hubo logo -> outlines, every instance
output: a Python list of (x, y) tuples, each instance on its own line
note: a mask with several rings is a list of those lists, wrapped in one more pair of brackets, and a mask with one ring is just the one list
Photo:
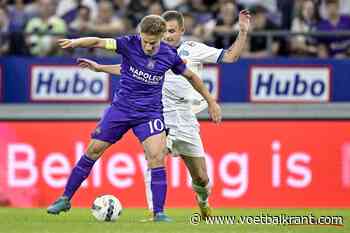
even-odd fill
[[(207, 64), (203, 66), (203, 69), (201, 73), (198, 73), (198, 68), (195, 68), (194, 64), (193, 63), (188, 67), (200, 77), (212, 96), (217, 100), (219, 96), (219, 79), (220, 73), (219, 66), (212, 64)], [(199, 102), (204, 99), (203, 98), (197, 91), (193, 90), (192, 97), (195, 102)]]
[(220, 71), (218, 66), (216, 65), (208, 65), (210, 64), (203, 66), (203, 71), (201, 76), (202, 80), (207, 87), (211, 95), (217, 100), (219, 95), (219, 81)]
[(330, 68), (326, 66), (281, 66), (275, 65), (277, 66), (252, 66), (250, 72), (250, 100), (254, 102), (328, 102), (330, 98), (330, 77), (331, 75)]
[(104, 73), (97, 73), (86, 69), (82, 69), (74, 65), (36, 65), (31, 67), (31, 101), (84, 101), (103, 102), (109, 100), (110, 84), (110, 79), (108, 74)]

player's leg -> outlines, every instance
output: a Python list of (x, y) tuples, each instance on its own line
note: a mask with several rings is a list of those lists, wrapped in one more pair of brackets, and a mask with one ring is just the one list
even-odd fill
[(147, 172), (150, 179), (150, 191), (149, 193), (151, 197), (152, 203), (152, 208), (154, 215), (164, 211), (164, 207), (167, 188), (166, 177), (166, 173), (164, 161), (164, 155), (163, 153), (165, 145), (165, 133), (161, 133), (148, 138), (142, 143), (144, 148), (148, 166)]
[(202, 216), (206, 217), (211, 214), (211, 209), (209, 206), (208, 199), (211, 189), (211, 184), (208, 177), (206, 166), (206, 161), (205, 161), (203, 144), (200, 135), (199, 124), (193, 113), (190, 111), (178, 111), (178, 118), (177, 125), (173, 124), (168, 124), (170, 128), (169, 134), (167, 140), (167, 145), (172, 152), (172, 155), (180, 155), (184, 161), (186, 166), (190, 173), (192, 178), (192, 187), (196, 194), (196, 199), (201, 212)]
[(111, 106), (105, 110), (105, 112), (95, 131), (91, 135), (92, 139), (89, 144), (87, 148), (86, 152), (80, 159), (72, 170), (67, 182), (63, 195), (56, 201), (52, 205), (48, 207), (47, 212), (50, 214), (58, 214), (63, 211), (67, 211), (71, 208), (70, 201), (74, 194), (81, 185), (84, 180), (88, 177), (96, 161), (104, 152), (110, 145), (114, 143), (121, 138), (124, 133), (129, 129), (129, 125), (128, 125), (123, 122), (118, 122), (113, 119), (118, 119), (123, 118), (122, 113)]
[(89, 144), (86, 152), (79, 160), (75, 166), (72, 170), (67, 182), (63, 195), (50, 206), (48, 207), (47, 212), (50, 214), (58, 214), (63, 211), (68, 211), (71, 207), (70, 201), (73, 196), (82, 183), (89, 175), (96, 161), (111, 144), (111, 143), (106, 142), (94, 139), (92, 139)]
[(140, 124), (134, 127), (133, 128), (135, 134), (139, 139), (142, 143), (144, 149), (148, 167), (148, 174), (145, 176), (148, 176), (150, 180), (150, 189), (149, 196), (152, 201), (153, 217), (153, 221), (171, 221), (164, 213), (164, 207), (167, 189), (167, 183), (165, 166), (164, 155), (166, 139), (163, 120), (161, 119), (155, 119), (148, 122)]
[(70, 200), (83, 181), (88, 177), (95, 163), (100, 157), (108, 147), (110, 147), (111, 143), (95, 139), (92, 139), (88, 145), (86, 153), (82, 156), (73, 169), (66, 185), (63, 196), (67, 197)]
[[(170, 150), (172, 155), (174, 156), (180, 155), (184, 162), (187, 168), (190, 173), (192, 180), (192, 188), (196, 193), (196, 200), (198, 204), (201, 214), (203, 218), (210, 216), (212, 211), (209, 205), (209, 196), (211, 192), (211, 188), (212, 186), (208, 176), (205, 157), (204, 156), (204, 151), (202, 143), (198, 134), (197, 140), (192, 140), (195, 141), (191, 143), (186, 141), (174, 139), (173, 135), (169, 135), (167, 138), (167, 145)], [(145, 182), (147, 202), (149, 210), (153, 210), (152, 194), (150, 189), (151, 185), (151, 178), (150, 173), (148, 170), (145, 176)], [(164, 154), (167, 154), (168, 150), (167, 148)]]
[(187, 168), (189, 171), (192, 178), (192, 187), (196, 194), (196, 198), (202, 217), (204, 218), (211, 215), (211, 210), (208, 199), (211, 192), (211, 186), (212, 186), (207, 173), (205, 157), (201, 155), (196, 155), (192, 154), (191, 156), (181, 155), (182, 158), (185, 163)]
[[(150, 169), (146, 169), (146, 170), (144, 173), (145, 191), (146, 196), (146, 200), (148, 208), (149, 214), (151, 214), (153, 219), (153, 203), (152, 199), (151, 182), (151, 171)], [(163, 152), (164, 156), (165, 156), (170, 152), (168, 148), (166, 147)]]

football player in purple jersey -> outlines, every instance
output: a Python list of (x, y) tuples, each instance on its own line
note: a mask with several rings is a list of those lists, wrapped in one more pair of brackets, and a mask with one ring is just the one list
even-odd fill
[(106, 110), (91, 137), (92, 138), (85, 153), (73, 169), (66, 185), (63, 195), (56, 200), (46, 211), (51, 214), (58, 214), (63, 211), (68, 211), (71, 207), (70, 201), (76, 191), (88, 176), (95, 162), (103, 153), (106, 149), (119, 140), (131, 128), (142, 144), (151, 176), (151, 186), (154, 221), (168, 221), (172, 220), (163, 213), (167, 187), (164, 156), (163, 152), (166, 148), (166, 143), (162, 99), (162, 89), (165, 72), (170, 70), (176, 74), (182, 74), (208, 103), (209, 113), (213, 121), (217, 123), (221, 121), (221, 109), (198, 76), (188, 69), (177, 53), (176, 49), (161, 41), (166, 29), (166, 23), (160, 16), (150, 15), (143, 18), (140, 24), (140, 34), (136, 35), (122, 36), (115, 39), (91, 37), (72, 39), (59, 39), (59, 44), (63, 49), (80, 47), (93, 48), (102, 48), (114, 51), (122, 56), (120, 87), (115, 93), (112, 103)]

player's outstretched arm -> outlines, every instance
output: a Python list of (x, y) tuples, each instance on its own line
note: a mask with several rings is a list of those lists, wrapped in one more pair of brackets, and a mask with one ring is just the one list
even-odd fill
[(80, 47), (87, 48), (94, 48), (111, 49), (115, 50), (117, 49), (116, 40), (111, 38), (88, 37), (82, 37), (84, 38), (70, 39), (59, 39), (58, 42), (59, 46), (64, 49), (71, 48), (76, 48)]
[(239, 57), (240, 57), (244, 50), (250, 25), (250, 18), (251, 18), (250, 14), (248, 10), (242, 10), (239, 14), (239, 33), (235, 41), (230, 47), (228, 50), (226, 50), (222, 61), (225, 63), (231, 63), (237, 61)]
[(83, 58), (78, 58), (77, 60), (78, 64), (80, 67), (89, 69), (96, 72), (103, 72), (116, 75), (120, 75), (121, 73), (121, 68), (120, 64), (112, 65), (106, 65), (100, 64), (92, 60)]
[(208, 90), (201, 79), (194, 73), (190, 70), (186, 68), (182, 75), (190, 82), (194, 89), (198, 91), (208, 103), (208, 108), (209, 114), (211, 118), (215, 123), (219, 123), (221, 120), (221, 109), (220, 107), (215, 100), (210, 94)]

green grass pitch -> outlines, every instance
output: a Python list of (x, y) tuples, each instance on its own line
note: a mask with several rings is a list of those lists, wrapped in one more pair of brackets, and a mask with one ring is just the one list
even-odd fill
[(350, 209), (252, 209), (214, 209), (214, 215), (255, 216), (263, 213), (273, 215), (285, 214), (289, 216), (294, 216), (307, 215), (311, 213), (315, 216), (330, 215), (339, 216), (343, 216), (344, 220), (344, 226), (304, 225), (285, 226), (281, 225), (245, 224), (217, 224), (211, 225), (204, 223), (197, 225), (190, 225), (189, 220), (190, 216), (197, 211), (194, 209), (168, 209), (167, 212), (175, 221), (171, 223), (143, 223), (139, 221), (145, 218), (147, 212), (143, 209), (124, 209), (120, 218), (115, 222), (97, 222), (93, 217), (88, 209), (73, 208), (68, 213), (64, 213), (57, 216), (47, 215), (45, 209), (30, 209), (0, 208), (0, 233), (116, 233), (120, 232), (133, 233), (145, 233), (150, 232), (169, 233), (178, 232), (185, 233), (189, 232), (194, 233), (203, 233), (208, 232), (213, 233), (217, 232), (224, 233), (264, 233), (301, 233), (310, 232), (314, 233), (321, 232), (327, 233), (350, 232)]

